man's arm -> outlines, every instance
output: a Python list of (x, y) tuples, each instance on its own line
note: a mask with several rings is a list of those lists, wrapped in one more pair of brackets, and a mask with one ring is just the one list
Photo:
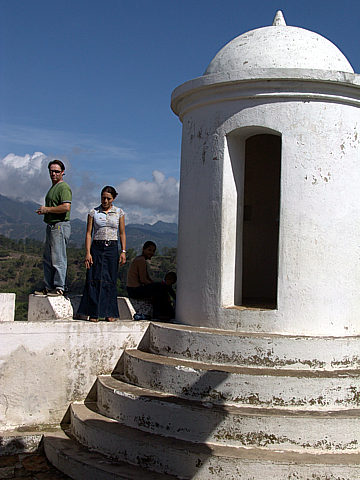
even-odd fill
[(52, 213), (59, 214), (68, 212), (71, 208), (71, 203), (69, 202), (65, 202), (55, 207), (52, 207), (40, 206), (38, 210), (35, 212), (39, 214), (37, 215), (43, 215), (48, 213)]

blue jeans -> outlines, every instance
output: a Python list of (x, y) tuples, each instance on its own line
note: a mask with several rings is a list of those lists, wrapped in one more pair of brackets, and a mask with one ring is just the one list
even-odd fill
[(104, 241), (98, 241), (94, 240), (91, 246), (91, 253), (93, 261), (91, 268), (87, 270), (86, 283), (80, 305), (77, 313), (81, 315), (87, 315), (93, 318), (119, 317), (117, 301), (117, 279), (119, 256), (117, 241), (111, 241), (110, 245), (106, 245)]
[(66, 248), (71, 232), (70, 221), (58, 222), (54, 224), (48, 224), (46, 228), (46, 238), (43, 259), (44, 279), (45, 287), (50, 290), (58, 288), (57, 289), (65, 290), (67, 266), (67, 257)]

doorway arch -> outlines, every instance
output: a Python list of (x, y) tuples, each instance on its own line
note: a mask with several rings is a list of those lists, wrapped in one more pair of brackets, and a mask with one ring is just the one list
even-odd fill
[(262, 130), (249, 136), (240, 131), (233, 132), (227, 136), (228, 154), (228, 161), (224, 163), (230, 168), (231, 178), (224, 171), (224, 178), (232, 192), (234, 206), (232, 215), (227, 217), (229, 223), (232, 218), (235, 223), (234, 233), (236, 237), (234, 255), (234, 268), (229, 270), (229, 274), (233, 276), (233, 281), (224, 283), (232, 284), (233, 290), (231, 295), (234, 306), (277, 309), (279, 224), (280, 204), (281, 144), (281, 136), (277, 133), (266, 133)]

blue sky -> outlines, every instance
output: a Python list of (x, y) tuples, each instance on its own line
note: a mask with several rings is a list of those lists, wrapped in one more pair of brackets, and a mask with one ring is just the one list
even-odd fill
[(181, 139), (181, 123), (169, 108), (172, 90), (183, 82), (201, 75), (220, 48), (237, 36), (249, 30), (271, 24), (276, 11), (281, 8), (288, 24), (312, 30), (328, 38), (344, 52), (356, 72), (360, 71), (358, 20), (360, 16), (360, 2), (353, 0), (252, 1), (230, 0), (96, 0), (0, 0), (0, 163), (0, 194), (41, 202), (49, 184), (46, 166), (49, 158), (62, 158), (67, 166), (67, 179), (74, 191), (73, 215), (86, 219), (86, 210), (97, 203), (100, 190), (106, 184), (114, 185), (122, 193), (121, 199), (129, 221), (153, 223), (157, 220), (176, 221)]

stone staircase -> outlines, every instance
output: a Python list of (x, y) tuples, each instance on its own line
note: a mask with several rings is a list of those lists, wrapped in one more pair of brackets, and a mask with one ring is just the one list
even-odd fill
[(117, 371), (111, 376), (98, 376), (96, 398), (71, 405), (71, 420), (63, 432), (46, 436), (44, 444), (47, 457), (59, 469), (75, 480), (156, 479), (185, 479), (268, 480), (360, 480), (360, 370), (359, 337), (338, 338), (285, 336), (242, 333), (179, 325), (151, 323), (143, 346), (139, 349), (125, 351)]

